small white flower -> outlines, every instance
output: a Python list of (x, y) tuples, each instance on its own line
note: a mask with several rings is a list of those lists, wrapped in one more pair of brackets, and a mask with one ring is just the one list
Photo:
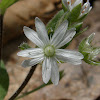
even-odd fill
[(88, 13), (88, 11), (89, 13), (92, 8), (90, 5), (89, 0), (86, 1), (88, 2), (84, 3), (84, 6), (83, 4), (83, 0), (76, 0), (75, 3), (73, 3), (72, 5), (71, 0), (62, 0), (62, 2), (66, 8), (70, 11), (72, 11), (72, 9), (81, 3), (81, 5), (83, 5), (81, 10), (80, 17)]
[(92, 8), (90, 5), (89, 0), (86, 1), (88, 2), (84, 3), (84, 5), (82, 7), (80, 16), (78, 17), (81, 17), (86, 14), (89, 13)]
[(68, 21), (67, 20), (62, 23), (55, 32), (51, 39), (49, 40), (48, 34), (46, 28), (44, 24), (40, 19), (36, 17), (35, 20), (36, 32), (33, 30), (25, 26), (24, 27), (23, 29), (26, 36), (29, 39), (39, 47), (40, 48), (31, 48), (24, 50), (21, 51), (17, 53), (18, 56), (27, 57), (31, 58), (33, 59), (26, 60), (22, 62), (22, 66), (24, 67), (33, 66), (43, 61), (42, 68), (42, 75), (44, 83), (48, 83), (51, 77), (51, 82), (52, 80), (53, 84), (57, 85), (59, 81), (59, 74), (57, 61), (61, 61), (71, 63), (75, 65), (81, 64), (81, 59), (83, 59), (83, 55), (80, 53), (76, 51), (69, 50), (59, 49), (60, 48), (70, 41), (72, 41), (71, 40), (75, 34), (76, 33), (75, 28), (73, 28), (69, 30), (67, 30), (68, 25)]

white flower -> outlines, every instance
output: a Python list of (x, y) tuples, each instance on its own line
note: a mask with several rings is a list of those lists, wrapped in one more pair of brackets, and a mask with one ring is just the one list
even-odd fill
[(86, 14), (89, 13), (92, 8), (90, 5), (89, 0), (86, 1), (88, 2), (84, 3), (84, 5), (82, 7), (80, 16), (78, 17), (81, 17)]
[(71, 0), (62, 0), (62, 2), (66, 8), (70, 11), (72, 11), (72, 9), (81, 3), (82, 6), (83, 5), (82, 7), (80, 15), (80, 17), (88, 13), (92, 8), (91, 6), (90, 8), (90, 5), (89, 0), (86, 1), (88, 2), (84, 3), (84, 6), (83, 3), (83, 0), (76, 0), (75, 3), (73, 3), (72, 5)]
[(60, 48), (70, 41), (72, 41), (71, 40), (75, 34), (76, 33), (75, 28), (73, 28), (69, 30), (67, 30), (68, 24), (67, 20), (62, 23), (55, 32), (51, 39), (49, 40), (48, 34), (46, 28), (44, 24), (40, 19), (36, 17), (35, 20), (36, 32), (33, 30), (25, 26), (24, 27), (23, 29), (25, 34), (27, 38), (37, 45), (40, 48), (31, 48), (24, 50), (21, 51), (17, 53), (18, 56), (27, 57), (31, 58), (31, 59), (23, 61), (22, 64), (23, 67), (34, 66), (34, 65), (39, 63), (43, 61), (42, 68), (42, 75), (44, 83), (48, 83), (51, 77), (51, 81), (56, 85), (58, 84), (59, 80), (59, 74), (57, 61), (58, 62), (60, 61), (67, 62), (71, 63), (75, 65), (81, 64), (81, 59), (83, 59), (83, 55), (80, 53), (76, 51), (69, 50), (59, 49)]

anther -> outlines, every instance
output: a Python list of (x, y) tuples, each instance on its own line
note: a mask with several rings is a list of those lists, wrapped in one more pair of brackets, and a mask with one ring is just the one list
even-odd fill
[(69, 6), (70, 3), (71, 2), (67, 2)]

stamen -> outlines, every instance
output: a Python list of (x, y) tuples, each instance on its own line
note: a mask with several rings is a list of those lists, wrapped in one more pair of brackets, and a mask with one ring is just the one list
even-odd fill
[(83, 9), (82, 13), (86, 12), (84, 11)]
[(71, 2), (67, 2), (69, 6), (70, 3)]
[(88, 6), (85, 6), (85, 10), (87, 7)]
[(85, 8), (82, 12), (83, 14), (85, 12)]

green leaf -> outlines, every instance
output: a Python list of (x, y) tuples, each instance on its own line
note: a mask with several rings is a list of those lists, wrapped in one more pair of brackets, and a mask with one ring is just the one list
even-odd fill
[(81, 4), (80, 2), (80, 4), (73, 8), (70, 15), (69, 20), (72, 22), (78, 21), (77, 20), (80, 14), (81, 6), (82, 8)]
[[(26, 92), (21, 95), (14, 100), (16, 100), (24, 97), (32, 93), (33, 93), (38, 90), (44, 87), (52, 84), (51, 79), (47, 84), (43, 84), (36, 88), (28, 92)], [(62, 79), (64, 75), (65, 75), (63, 70), (59, 72), (60, 76), (60, 81)]]
[(24, 43), (21, 43), (19, 47), (21, 50), (25, 50), (26, 49), (31, 48), (27, 43), (23, 42)]
[(83, 54), (84, 58), (83, 60), (87, 63), (93, 65), (100, 65), (100, 61), (97, 61), (96, 58), (99, 53), (100, 55), (100, 47), (95, 47), (91, 45), (91, 43), (95, 34), (94, 33), (92, 34), (88, 37), (81, 41), (81, 42), (79, 46), (79, 51)]
[(48, 23), (46, 27), (48, 31), (48, 34), (53, 33), (54, 33), (55, 27), (59, 19), (63, 16), (64, 12), (63, 10), (60, 10)]
[(5, 68), (5, 66), (2, 60), (0, 62), (0, 100), (4, 100), (5, 95), (6, 96), (8, 89), (9, 83), (9, 79), (8, 74)]
[(8, 7), (12, 5), (13, 4), (19, 0), (2, 0), (0, 4), (0, 13), (3, 15)]
[[(63, 14), (63, 15), (58, 21), (55, 27), (55, 31), (61, 24), (62, 23), (64, 22), (62, 21), (68, 20), (70, 13), (71, 12), (67, 12)], [(68, 26), (70, 24), (68, 21)]]

